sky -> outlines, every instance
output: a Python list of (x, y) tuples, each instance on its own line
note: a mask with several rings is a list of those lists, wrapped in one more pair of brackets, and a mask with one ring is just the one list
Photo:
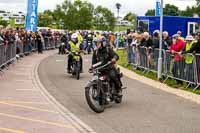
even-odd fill
[[(133, 12), (137, 14), (138, 15), (144, 15), (147, 10), (155, 8), (155, 4), (156, 0), (86, 0), (92, 3), (96, 6), (101, 5), (106, 7), (116, 14), (117, 12), (116, 8), (115, 7), (115, 3), (121, 3), (122, 6), (120, 12), (120, 16), (124, 16), (125, 14), (129, 12)], [(23, 11), (21, 12), (26, 12), (27, 2), (27, 0), (0, 0), (0, 9), (3, 10), (14, 12)], [(51, 9), (51, 10), (55, 9), (55, 8), (57, 4), (61, 4), (64, 0), (39, 0), (39, 12), (41, 12), (47, 9)], [(181, 9), (183, 10), (184, 9), (188, 6), (191, 6), (195, 4), (195, 0), (164, 0), (164, 4), (173, 4), (177, 6)]]

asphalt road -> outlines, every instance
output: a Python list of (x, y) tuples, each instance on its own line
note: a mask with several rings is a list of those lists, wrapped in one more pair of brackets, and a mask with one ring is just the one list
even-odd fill
[(84, 56), (84, 72), (86, 73), (81, 74), (81, 78), (79, 81), (75, 80), (72, 76), (65, 73), (65, 69), (66, 57), (64, 56), (55, 55), (50, 57), (46, 59), (40, 64), (39, 69), (39, 76), (43, 84), (50, 93), (63, 105), (67, 108), (84, 122), (94, 129), (97, 133), (200, 133), (200, 107), (199, 105), (184, 99), (176, 96), (151, 87), (134, 80), (124, 77), (123, 82), (128, 88), (124, 93), (124, 97), (122, 105), (113, 105), (109, 108), (105, 110), (105, 112), (101, 114), (97, 114), (92, 111), (87, 104), (85, 98), (84, 91), (84, 87), (89, 79), (91, 78), (91, 74), (87, 73), (91, 60), (89, 56)]

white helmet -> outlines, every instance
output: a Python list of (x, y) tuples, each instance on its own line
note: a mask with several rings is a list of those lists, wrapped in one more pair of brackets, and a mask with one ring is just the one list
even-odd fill
[(73, 33), (71, 36), (71, 39), (77, 39), (78, 38), (78, 34), (77, 33)]

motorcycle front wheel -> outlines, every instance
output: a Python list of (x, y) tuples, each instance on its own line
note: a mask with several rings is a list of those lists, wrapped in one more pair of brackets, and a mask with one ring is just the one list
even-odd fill
[(86, 87), (85, 92), (86, 99), (89, 106), (94, 112), (99, 113), (100, 113), (104, 112), (105, 108), (104, 102), (102, 96), (101, 92), (97, 92), (99, 91), (93, 86), (95, 85), (88, 87)]
[(76, 79), (79, 80), (80, 78), (80, 64), (81, 63), (77, 62), (76, 71)]

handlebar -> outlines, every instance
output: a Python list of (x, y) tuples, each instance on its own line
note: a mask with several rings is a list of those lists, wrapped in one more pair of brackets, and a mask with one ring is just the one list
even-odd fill
[(99, 64), (103, 62), (100, 62), (94, 65), (93, 66), (89, 71), (91, 74), (93, 70), (94, 71), (97, 71), (106, 67), (111, 64), (113, 63), (110, 61), (109, 62), (102, 66), (95, 68), (95, 66), (101, 65)]

